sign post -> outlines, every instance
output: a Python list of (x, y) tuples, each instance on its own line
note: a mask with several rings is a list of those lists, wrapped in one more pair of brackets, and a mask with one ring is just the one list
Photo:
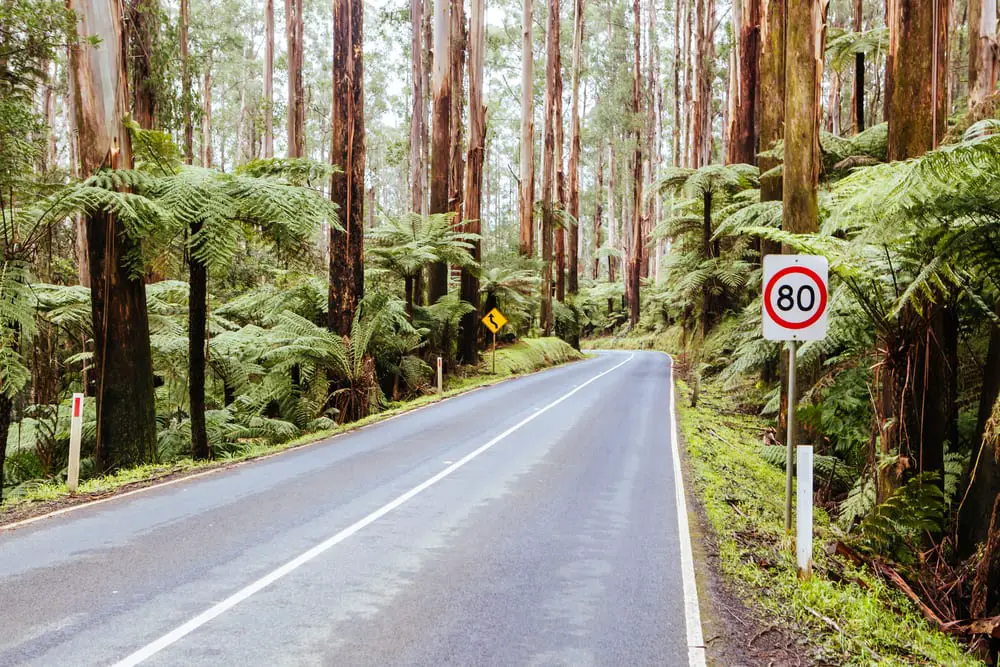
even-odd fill
[(71, 420), (69, 454), (67, 477), (67, 487), (70, 493), (75, 494), (78, 487), (80, 462), (84, 393), (73, 393), (71, 408)]
[[(789, 358), (785, 507), (784, 520), (786, 533), (792, 530), (792, 493), (795, 455), (796, 359), (798, 342), (825, 338), (827, 330), (828, 281), (828, 263), (825, 257), (804, 255), (767, 255), (763, 261), (763, 287), (762, 304), (763, 336), (767, 340), (788, 342)], [(808, 577), (811, 570), (812, 525), (812, 446), (799, 446), (798, 458), (800, 475), (797, 502), (797, 551), (800, 575)]]
[(437, 378), (437, 391), (439, 396), (443, 395), (443, 376), (442, 357), (438, 355), (436, 364)]
[(492, 333), (493, 338), (492, 355), (492, 373), (496, 374), (496, 333), (507, 324), (508, 320), (496, 307), (481, 319), (483, 323)]

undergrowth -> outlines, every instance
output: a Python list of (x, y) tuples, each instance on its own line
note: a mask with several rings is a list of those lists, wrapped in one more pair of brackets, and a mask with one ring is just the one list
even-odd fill
[[(311, 432), (280, 444), (271, 444), (261, 441), (249, 441), (237, 449), (210, 461), (195, 461), (186, 457), (162, 464), (150, 464), (122, 470), (112, 475), (95, 477), (81, 481), (78, 491), (80, 497), (98, 497), (132, 485), (146, 484), (168, 476), (188, 473), (261, 457), (308, 444), (394, 416), (440, 400), (436, 393), (429, 393), (411, 400), (389, 403), (383, 411), (335, 428)], [(492, 372), (492, 355), (486, 351), (478, 368), (464, 367), (455, 375), (445, 377), (444, 398), (452, 396), (508, 378), (583, 358), (582, 354), (557, 337), (556, 338), (523, 339), (512, 345), (498, 348), (496, 354), (496, 373)], [(5, 496), (2, 508), (3, 512), (12, 512), (28, 504), (45, 501), (55, 501), (69, 496), (64, 479), (57, 480), (41, 480), (24, 484), (14, 493)]]
[(724, 389), (718, 380), (702, 384), (697, 408), (690, 407), (690, 386), (678, 381), (679, 424), (694, 473), (694, 483), (717, 538), (722, 572), (733, 580), (738, 596), (775, 624), (799, 631), (814, 646), (818, 662), (846, 665), (981, 665), (960, 643), (931, 627), (904, 596), (865, 569), (856, 568), (826, 553), (825, 545), (835, 537), (829, 516), (820, 508), (814, 509), (814, 576), (806, 582), (798, 580), (794, 554), (783, 527), (784, 472), (761, 457), (762, 436), (769, 422), (738, 409), (733, 398), (738, 392)]

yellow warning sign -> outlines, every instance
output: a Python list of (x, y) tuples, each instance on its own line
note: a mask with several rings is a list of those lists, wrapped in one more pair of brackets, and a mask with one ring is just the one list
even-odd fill
[(502, 313), (496, 308), (495, 308), (482, 318), (483, 323), (492, 333), (496, 334), (508, 321)]

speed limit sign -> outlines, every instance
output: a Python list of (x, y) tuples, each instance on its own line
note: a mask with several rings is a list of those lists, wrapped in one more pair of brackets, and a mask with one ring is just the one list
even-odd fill
[(766, 255), (763, 262), (763, 334), (765, 339), (775, 341), (800, 341), (817, 340), (825, 338), (827, 331), (828, 281), (828, 263), (826, 257), (806, 255)]

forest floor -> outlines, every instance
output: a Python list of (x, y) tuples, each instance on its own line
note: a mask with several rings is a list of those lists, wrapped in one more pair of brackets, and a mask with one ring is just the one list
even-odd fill
[(364, 419), (329, 430), (309, 433), (287, 442), (276, 444), (253, 443), (241, 450), (238, 454), (224, 459), (197, 461), (188, 458), (122, 470), (115, 474), (82, 481), (76, 495), (70, 495), (63, 481), (48, 481), (31, 484), (16, 494), (6, 494), (0, 510), (0, 527), (18, 523), (55, 512), (195, 476), (209, 474), (292, 449), (310, 445), (426, 406), (451, 397), (565, 363), (581, 360), (585, 356), (558, 338), (523, 339), (512, 345), (499, 346), (496, 352), (496, 370), (492, 370), (492, 354), (484, 351), (479, 367), (464, 366), (445, 378), (443, 395), (439, 396), (430, 387), (426, 394), (411, 400), (387, 403), (383, 410)]
[[(858, 568), (827, 552), (838, 535), (831, 519), (822, 508), (815, 508), (814, 576), (805, 582), (799, 580), (792, 546), (783, 529), (784, 471), (766, 461), (760, 454), (764, 435), (774, 427), (740, 397), (753, 396), (753, 387), (733, 390), (712, 379), (699, 384), (696, 408), (691, 405), (693, 388), (685, 381), (687, 368), (678, 360), (677, 393), (678, 425), (693, 507), (692, 529), (705, 641), (710, 665), (983, 665), (967, 652), (967, 646), (931, 627), (903, 594), (865, 568)], [(656, 337), (585, 340), (584, 348), (663, 348), (675, 338), (667, 335)]]

